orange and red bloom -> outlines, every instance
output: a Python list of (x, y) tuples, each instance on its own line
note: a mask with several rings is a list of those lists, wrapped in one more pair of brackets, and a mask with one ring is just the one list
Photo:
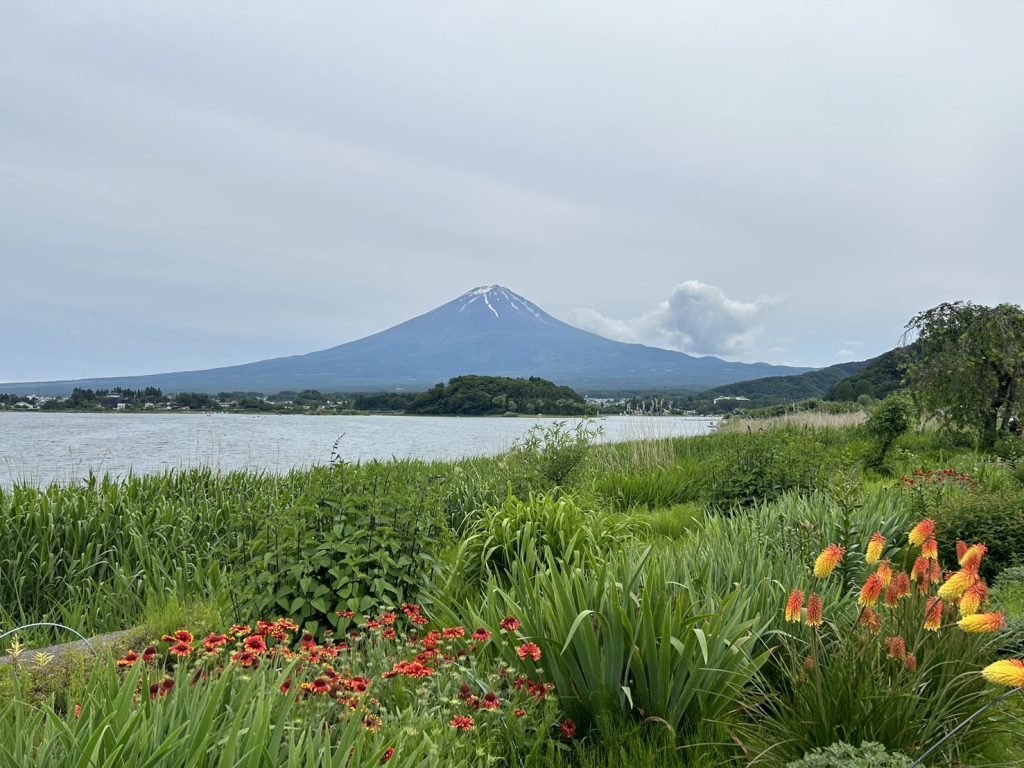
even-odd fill
[(816, 593), (812, 593), (808, 599), (807, 608), (806, 624), (811, 627), (820, 627), (823, 622), (823, 606), (821, 597)]
[(926, 608), (926, 619), (924, 625), (924, 629), (931, 631), (936, 631), (941, 630), (944, 606), (942, 600), (938, 597), (933, 597), (929, 599)]
[(521, 625), (518, 619), (513, 616), (508, 616), (500, 622), (500, 627), (503, 632), (514, 632), (520, 629)]
[(933, 539), (936, 531), (936, 525), (934, 519), (925, 519), (917, 524), (908, 535), (909, 543), (915, 546), (921, 547), (929, 539)]
[(457, 716), (450, 723), (451, 727), (456, 730), (467, 731), (472, 731), (475, 727), (474, 719), (469, 716)]
[(529, 658), (536, 662), (541, 660), (541, 649), (535, 644), (531, 642), (522, 644), (517, 650), (517, 653), (520, 659), (524, 660)]
[(878, 574), (874, 573), (869, 576), (862, 588), (858, 600), (858, 604), (863, 607), (873, 607), (881, 596), (883, 592), (884, 588), (882, 581)]
[(804, 599), (804, 593), (800, 590), (795, 589), (790, 593), (785, 610), (785, 620), (788, 622), (800, 622)]

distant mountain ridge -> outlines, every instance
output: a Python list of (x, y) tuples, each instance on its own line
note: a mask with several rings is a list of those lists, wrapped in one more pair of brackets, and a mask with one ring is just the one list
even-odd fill
[(0, 384), (0, 390), (17, 394), (66, 395), (75, 387), (97, 389), (158, 387), (167, 392), (256, 391), (266, 393), (314, 389), (322, 392), (421, 391), (457, 376), (471, 374), (517, 378), (536, 376), (583, 391), (668, 388), (698, 390), (765, 376), (799, 374), (812, 369), (726, 361), (713, 357), (696, 357), (675, 351), (614, 341), (574, 327), (555, 318), (525, 298), (499, 285), (477, 287), (433, 310), (376, 334), (320, 351), (207, 370), (48, 382)]

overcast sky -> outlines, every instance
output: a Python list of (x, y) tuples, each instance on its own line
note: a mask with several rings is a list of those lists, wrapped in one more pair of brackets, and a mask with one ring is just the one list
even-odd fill
[(501, 283), (564, 320), (611, 337), (733, 359), (820, 366), (873, 356), (893, 347), (910, 316), (945, 300), (1024, 303), (1024, 1), (736, 2), (521, 2), (88, 2), (4, 2), (0, 51), (0, 381), (39, 380), (205, 368), (321, 349), (365, 336), (422, 313), (478, 285)]

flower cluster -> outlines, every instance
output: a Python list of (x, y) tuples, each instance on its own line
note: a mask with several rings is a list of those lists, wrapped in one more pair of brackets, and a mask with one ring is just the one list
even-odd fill
[[(281, 694), (320, 708), (326, 721), (356, 716), (367, 731), (376, 733), (386, 726), (388, 713), (399, 709), (391, 700), (407, 701), (410, 694), (423, 706), (437, 711), (446, 727), (459, 732), (475, 731), (478, 717), (510, 718), (533, 730), (558, 727), (553, 704), (545, 704), (554, 686), (538, 678), (542, 649), (519, 634), (521, 623), (513, 616), (506, 617), (495, 631), (523, 663), (521, 673), (499, 665), (479, 650), (494, 640), (495, 632), (483, 626), (469, 632), (462, 626), (429, 627), (431, 622), (419, 606), (407, 604), (358, 621), (354, 611), (339, 611), (338, 616), (351, 621), (353, 628), (336, 641), (329, 631), (322, 643), (287, 618), (247, 625), (237, 624), (222, 633), (213, 632), (201, 640), (183, 628), (140, 651), (131, 650), (115, 663), (123, 669), (143, 663), (167, 674), (150, 688), (150, 697), (155, 700), (171, 694), (177, 677), (187, 668), (193, 685), (203, 683), (233, 667), (272, 676)], [(575, 734), (575, 724), (561, 725), (563, 735)], [(415, 689), (403, 694), (402, 687)]]
[(909, 488), (915, 488), (927, 485), (939, 486), (951, 483), (968, 486), (974, 482), (972, 477), (965, 473), (959, 473), (952, 469), (932, 470), (924, 470), (919, 468), (914, 470), (911, 476), (905, 476), (901, 478), (903, 486)]
[[(917, 584), (923, 605), (922, 627), (929, 632), (937, 632), (954, 624), (966, 633), (994, 633), (1006, 627), (1004, 613), (982, 611), (988, 600), (988, 588), (980, 575), (981, 564), (988, 550), (984, 544), (957, 542), (958, 570), (944, 573), (939, 563), (935, 520), (925, 518), (912, 528), (907, 537), (908, 545), (920, 550), (909, 572), (895, 570), (889, 560), (884, 558), (888, 540), (878, 531), (871, 536), (866, 549), (865, 560), (872, 569), (859, 590), (857, 601), (860, 608), (858, 623), (873, 637), (881, 634), (887, 615), (913, 595), (913, 583)], [(812, 593), (804, 611), (804, 590), (792, 589), (786, 602), (784, 614), (786, 622), (803, 623), (815, 630), (824, 623), (822, 599), (817, 593)], [(982, 671), (986, 679), (994, 683), (1024, 688), (1024, 660), (1001, 660)], [(917, 670), (917, 657), (908, 650), (905, 638), (895, 634), (885, 640), (886, 656), (911, 672)], [(831, 543), (818, 556), (814, 565), (814, 576), (820, 580), (827, 579), (846, 555), (845, 548)], [(936, 473), (915, 472), (918, 482), (967, 482), (971, 479), (947, 469)], [(956, 622), (947, 622), (947, 618), (959, 614)]]

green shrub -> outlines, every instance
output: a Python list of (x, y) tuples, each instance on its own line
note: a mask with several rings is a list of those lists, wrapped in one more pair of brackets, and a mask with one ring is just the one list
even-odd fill
[(991, 581), (1003, 569), (1024, 564), (1024, 491), (994, 493), (981, 489), (975, 489), (969, 493), (949, 495), (940, 501), (934, 511), (940, 548), (944, 560), (955, 563), (955, 546), (957, 539), (971, 543), (982, 542), (988, 546), (988, 554), (982, 563), (982, 576)]
[(595, 480), (594, 489), (599, 496), (608, 500), (612, 508), (621, 511), (626, 511), (641, 507), (652, 509), (670, 506), (681, 503), (696, 497), (697, 489), (690, 476), (680, 467), (666, 468), (657, 467), (644, 470), (627, 470), (616, 472), (604, 472)]
[(858, 748), (844, 742), (838, 742), (823, 748), (817, 748), (800, 759), (787, 764), (787, 768), (905, 768), (911, 764), (911, 759), (899, 752), (887, 752), (884, 746), (875, 742), (862, 742)]
[(235, 577), (239, 616), (248, 620), (253, 616), (288, 616), (311, 632), (344, 629), (348, 622), (337, 617), (338, 610), (352, 610), (359, 616), (373, 606), (398, 606), (405, 602), (418, 602), (421, 591), (431, 584), (441, 561), (437, 557), (447, 533), (440, 515), (427, 502), (427, 488), (394, 482), (395, 466), (373, 463), (359, 470), (343, 466), (335, 467), (324, 485), (314, 485), (249, 543), (249, 565)]
[[(562, 708), (583, 727), (622, 715), (637, 719), (658, 718), (684, 743), (702, 723), (725, 722), (736, 713), (744, 687), (750, 683), (767, 655), (753, 656), (747, 650), (759, 626), (745, 617), (744, 596), (739, 589), (721, 600), (670, 578), (661, 560), (648, 554), (625, 551), (596, 566), (565, 565), (549, 557), (541, 570), (514, 562), (508, 587), (491, 580), (482, 606), (472, 620), (498, 633), (501, 620), (510, 615), (520, 620), (519, 638), (538, 644), (546, 677), (554, 682)], [(500, 645), (508, 665), (518, 663), (513, 645)]]
[(502, 584), (507, 580), (514, 563), (534, 563), (543, 553), (561, 563), (576, 563), (600, 559), (611, 550), (620, 547), (644, 527), (640, 520), (621, 515), (603, 513), (581, 507), (571, 495), (564, 495), (556, 499), (553, 494), (532, 494), (524, 501), (510, 494), (500, 506), (485, 506), (469, 527), (453, 558), (452, 571), (445, 591), (450, 595), (458, 594), (466, 587), (480, 587), (492, 575)]
[(836, 456), (824, 448), (818, 435), (809, 430), (781, 429), (767, 432), (736, 436), (742, 439), (730, 441), (708, 466), (711, 476), (707, 493), (709, 503), (721, 508), (736, 506), (745, 507), (776, 499), (791, 490), (810, 491), (822, 487), (837, 466)]
[(545, 491), (564, 486), (582, 470), (583, 465), (602, 429), (588, 421), (581, 421), (570, 427), (565, 420), (537, 424), (510, 450), (503, 460), (503, 469), (516, 494), (525, 497), (530, 491)]
[(996, 578), (990, 591), (990, 599), (992, 610), (1004, 611), (1008, 627), (1000, 636), (1000, 654), (1019, 658), (1024, 656), (1024, 566), (1015, 566), (1003, 570)]
[(909, 396), (901, 393), (894, 393), (870, 410), (865, 425), (865, 430), (872, 440), (874, 448), (868, 458), (869, 468), (879, 470), (884, 467), (887, 454), (898, 437), (907, 432), (916, 419), (916, 410)]
[(673, 538), (683, 537), (687, 532), (699, 527), (707, 517), (707, 512), (703, 506), (693, 503), (677, 504), (667, 508), (652, 510), (649, 514), (638, 516), (648, 527), (651, 535)]

